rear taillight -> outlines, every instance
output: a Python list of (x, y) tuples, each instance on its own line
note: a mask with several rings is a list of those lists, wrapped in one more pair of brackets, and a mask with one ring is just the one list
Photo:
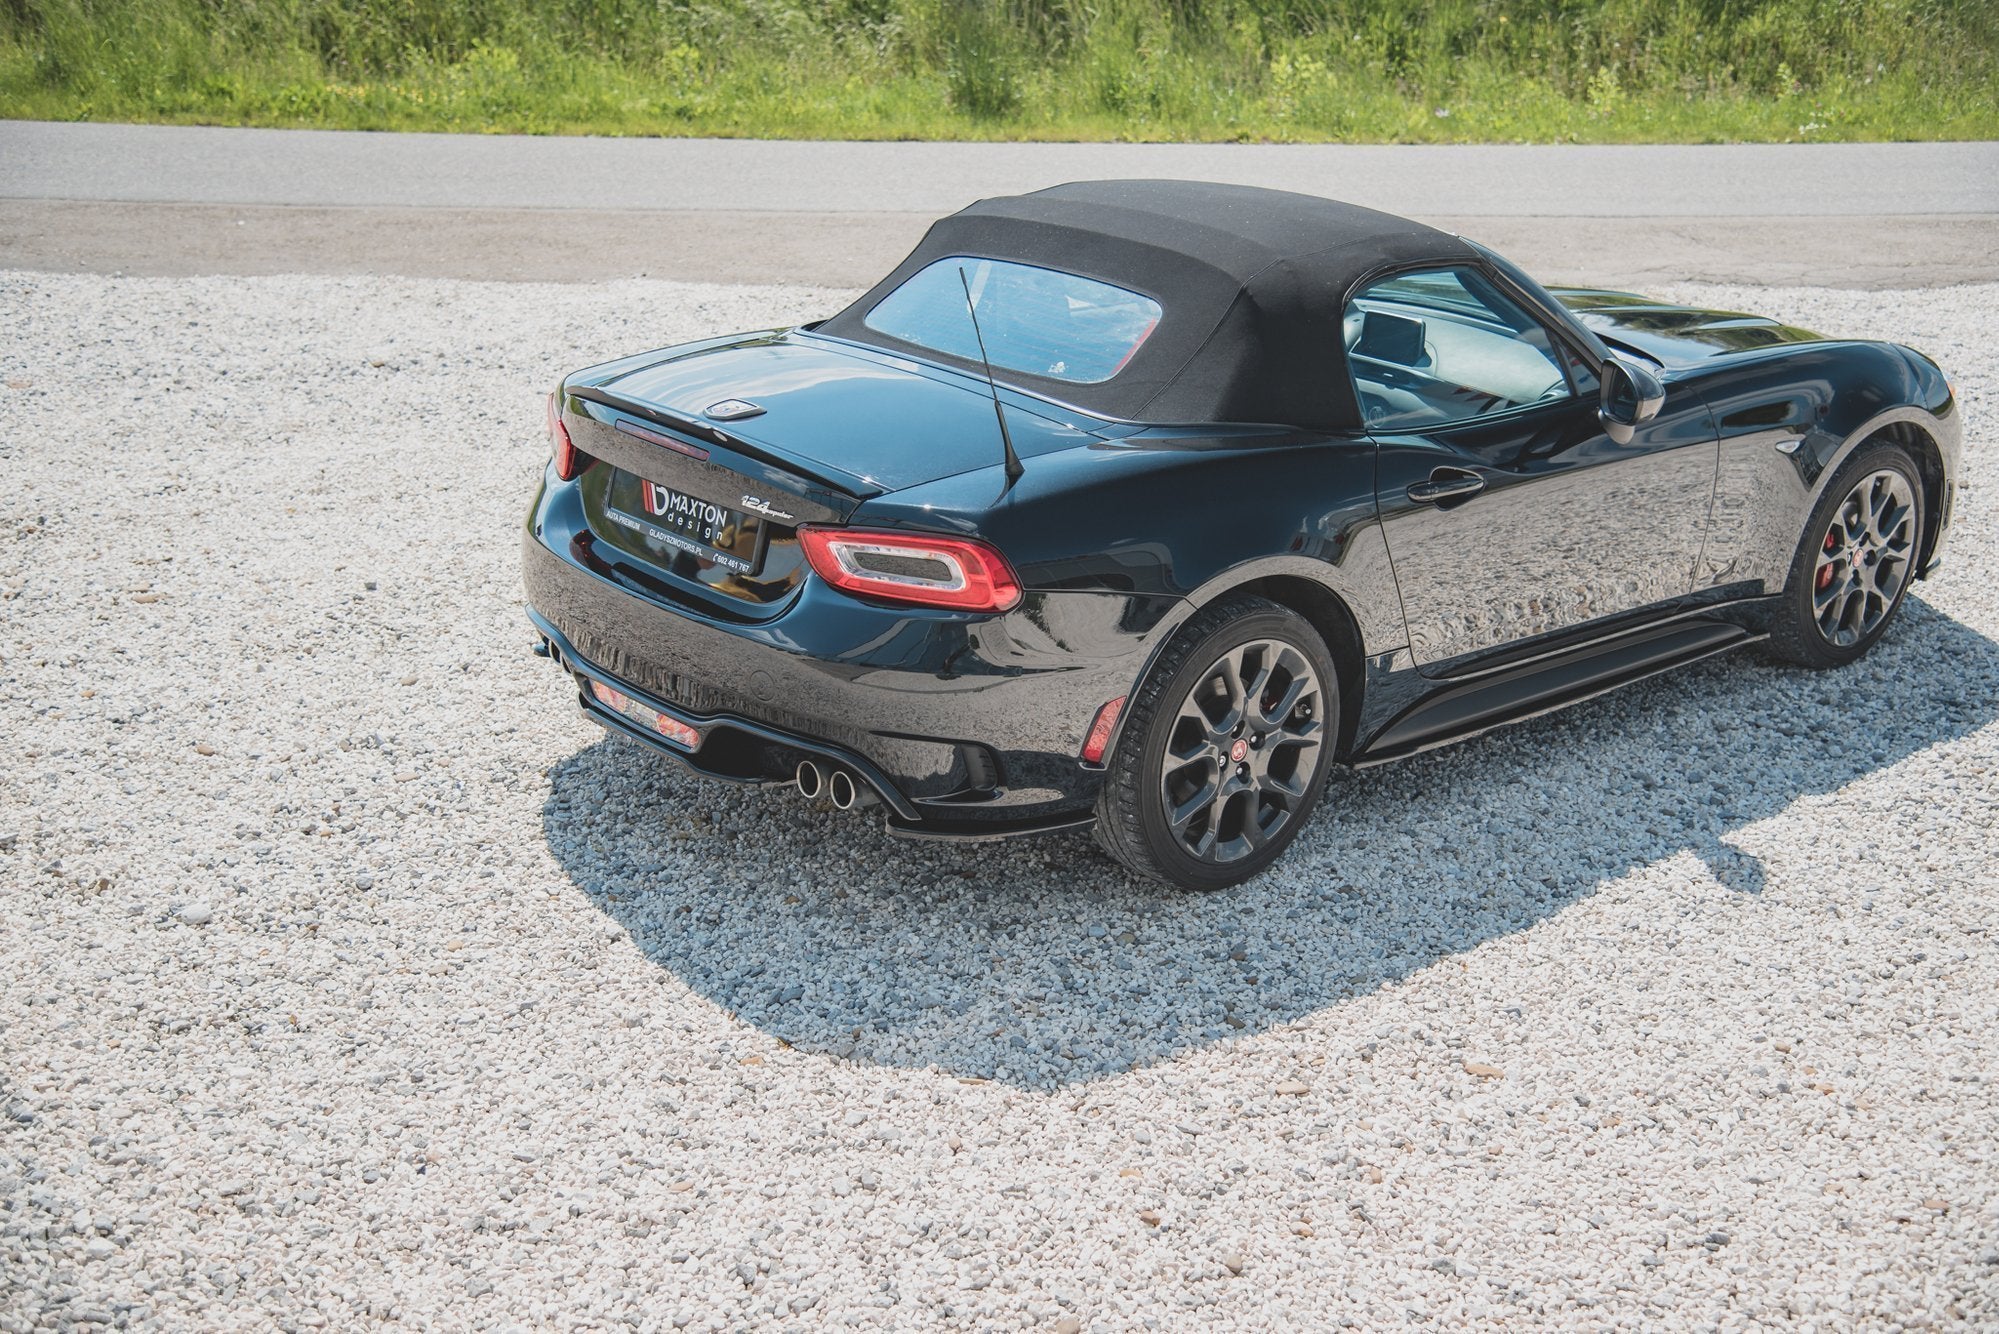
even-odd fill
[(560, 480), (571, 481), (580, 474), (589, 461), (587, 456), (577, 450), (561, 417), (559, 394), (551, 393), (547, 400), (547, 426), (555, 469)]
[(1003, 556), (991, 546), (975, 540), (884, 531), (803, 527), (797, 533), (813, 571), (836, 587), (853, 594), (939, 608), (982, 611), (1006, 611), (1017, 605), (1022, 597), (1019, 582)]

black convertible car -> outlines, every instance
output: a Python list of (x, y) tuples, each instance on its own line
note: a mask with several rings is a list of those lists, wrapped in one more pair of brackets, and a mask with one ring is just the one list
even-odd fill
[(588, 715), (717, 779), (790, 784), (843, 808), (879, 805), (896, 834), (975, 839), (1094, 825), (1101, 845), (1133, 872), (1194, 888), (1236, 883), (1277, 858), (1314, 810), (1333, 762), (1364, 766), (1448, 742), (1751, 642), (1813, 668), (1850, 662), (1883, 635), (1912, 581), (1931, 569), (1950, 518), (1962, 428), (1949, 382), (1928, 358), (1896, 344), (1830, 340), (1759, 317), (1685, 309), (1614, 291), (1549, 291), (1480, 245), (1380, 212), (1295, 194), (1194, 182), (1087, 182), (982, 202), (935, 224), (908, 259), (851, 306), (822, 322), (651, 351), (569, 375), (548, 402), (553, 452), (526, 523), (525, 580), (540, 646), (573, 677)]

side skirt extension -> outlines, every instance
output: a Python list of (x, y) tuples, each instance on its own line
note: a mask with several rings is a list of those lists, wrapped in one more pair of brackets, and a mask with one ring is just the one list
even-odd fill
[(1424, 696), (1386, 725), (1350, 763), (1357, 768), (1387, 762), (1544, 714), (1643, 679), (1766, 638), (1765, 634), (1725, 620), (1702, 617), (1636, 629), (1525, 665), (1443, 687)]

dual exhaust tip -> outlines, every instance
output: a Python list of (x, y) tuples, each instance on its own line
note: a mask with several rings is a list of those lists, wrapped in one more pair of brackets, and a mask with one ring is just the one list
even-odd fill
[(843, 769), (825, 767), (813, 760), (804, 760), (797, 766), (795, 780), (799, 793), (809, 800), (825, 794), (836, 808), (843, 811), (870, 806), (878, 801), (877, 793)]

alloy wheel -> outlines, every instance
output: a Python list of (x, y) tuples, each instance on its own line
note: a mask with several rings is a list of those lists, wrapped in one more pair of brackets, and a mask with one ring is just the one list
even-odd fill
[(1304, 652), (1282, 640), (1258, 639), (1231, 649), (1202, 673), (1182, 703), (1167, 739), (1160, 782), (1168, 830), (1184, 852), (1205, 863), (1226, 864), (1253, 855), (1295, 818), (1307, 800), (1325, 739), (1320, 679)]
[(1915, 499), (1909, 480), (1896, 470), (1882, 469), (1862, 477), (1835, 510), (1816, 561), (1812, 587), (1812, 612), (1825, 641), (1841, 649), (1868, 639), (1892, 611), (1910, 575), (1915, 538)]

